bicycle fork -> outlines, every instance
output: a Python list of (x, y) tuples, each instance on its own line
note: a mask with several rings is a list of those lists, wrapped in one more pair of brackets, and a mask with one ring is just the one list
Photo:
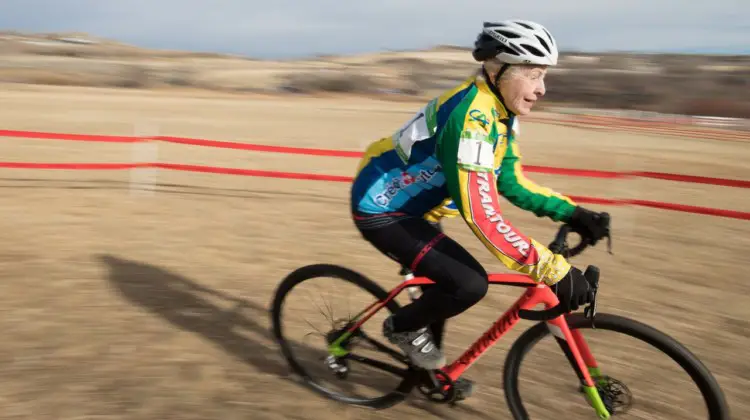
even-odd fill
[(595, 380), (599, 381), (602, 377), (601, 371), (592, 353), (581, 332), (577, 330), (571, 331), (563, 315), (552, 320), (545, 322), (548, 328), (566, 357), (576, 374), (590, 404), (595, 410), (600, 419), (609, 419), (611, 415), (600, 395)]

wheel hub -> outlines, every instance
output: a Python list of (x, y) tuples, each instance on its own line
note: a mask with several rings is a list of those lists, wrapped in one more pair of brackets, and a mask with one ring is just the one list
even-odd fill
[(632, 394), (623, 382), (608, 376), (596, 377), (596, 388), (607, 410), (614, 415), (618, 414), (622, 414), (628, 411), (632, 405), (633, 399)]

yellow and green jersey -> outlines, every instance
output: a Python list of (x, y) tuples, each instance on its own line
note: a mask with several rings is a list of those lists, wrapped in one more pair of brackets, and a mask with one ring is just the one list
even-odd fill
[(568, 221), (576, 205), (572, 200), (547, 188), (538, 186), (523, 175), (520, 152), (516, 139), (518, 128), (517, 118), (508, 112), (481, 74), (477, 73), (459, 85), (430, 101), (396, 132), (371, 144), (360, 163), (351, 191), (352, 212), (361, 216), (383, 214), (420, 216), (432, 221), (461, 215), (483, 244), (508, 267), (549, 284), (559, 281), (571, 266), (560, 256), (554, 254), (538, 242), (524, 235), (502, 216), (498, 195), (502, 196), (518, 207), (557, 221)]

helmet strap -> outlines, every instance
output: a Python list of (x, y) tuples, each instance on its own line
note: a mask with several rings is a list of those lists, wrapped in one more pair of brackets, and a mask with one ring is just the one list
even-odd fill
[(495, 80), (491, 79), (484, 66), (482, 66), (482, 72), (484, 77), (488, 82), (489, 87), (491, 92), (495, 95), (506, 110), (506, 112), (510, 113), (510, 110), (508, 110), (503, 97), (499, 89), (499, 80), (501, 76), (505, 73), (510, 66), (511, 65), (505, 62), (498, 72), (494, 79)]
[(498, 89), (499, 91), (499, 86), (498, 83), (500, 78), (510, 66), (510, 64), (506, 63), (505, 62), (498, 72), (493, 83)]

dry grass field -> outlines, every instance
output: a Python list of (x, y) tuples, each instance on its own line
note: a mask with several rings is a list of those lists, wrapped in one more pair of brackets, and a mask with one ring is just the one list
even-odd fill
[[(295, 267), (318, 262), (342, 264), (371, 276), (387, 288), (398, 283), (397, 267), (360, 238), (348, 217), (347, 184), (159, 171), (155, 194), (132, 189), (129, 171), (57, 171), (0, 169), (0, 231), (4, 240), (0, 249), (0, 328), (4, 334), (0, 347), (0, 419), (225, 419), (487, 419), (509, 419), (501, 385), (502, 362), (510, 343), (531, 323), (523, 322), (466, 373), (479, 384), (475, 396), (454, 408), (430, 405), (419, 395), (390, 410), (377, 412), (340, 405), (315, 395), (295, 382), (270, 335), (268, 309), (276, 284)], [(723, 386), (736, 419), (749, 417), (750, 348), (750, 285), (743, 275), (750, 243), (750, 222), (653, 209), (591, 206), (612, 212), (615, 233), (613, 256), (602, 245), (574, 260), (581, 266), (596, 264), (602, 269), (600, 311), (626, 315), (651, 324), (683, 342), (705, 362)], [(0, 128), (102, 134), (160, 134), (298, 146), (361, 150), (365, 144), (401, 125), (417, 104), (334, 97), (283, 98), (212, 93), (7, 85), (0, 92)], [(750, 179), (750, 152), (746, 143), (673, 138), (522, 123), (521, 149), (528, 164), (614, 170), (647, 170)], [(675, 419), (701, 418), (689, 401), (696, 393), (668, 375), (675, 370), (643, 347), (615, 347), (616, 340), (597, 347), (612, 374), (629, 382), (641, 407), (658, 410), (649, 417), (638, 411), (622, 418)], [(750, 194), (740, 189), (649, 180), (606, 180), (530, 174), (531, 179), (565, 193), (606, 197), (632, 197), (749, 211)], [(352, 175), (357, 159), (294, 156), (159, 144), (159, 161), (247, 168)], [(527, 360), (534, 383), (524, 385), (537, 419), (578, 419), (588, 411), (567, 411), (575, 381), (561, 356), (550, 347)], [(2, 161), (69, 162), (130, 162), (133, 145), (1, 138)], [(518, 290), (492, 289), (485, 300), (448, 324), (447, 353), (454, 358), (516, 298)], [(459, 219), (446, 221), (446, 231), (463, 243), (492, 271), (504, 271)], [(547, 243), (557, 225), (507, 206), (507, 214), (524, 232)], [(307, 316), (316, 317), (315, 306), (306, 307)], [(341, 298), (339, 288), (325, 291)]]
[[(376, 95), (399, 100), (414, 100), (433, 96), (470, 76), (477, 64), (469, 54), (473, 35), (461, 46), (437, 45), (427, 49), (381, 51), (351, 55), (314, 55), (292, 59), (261, 59), (239, 55), (146, 48), (84, 33), (23, 33), (0, 30), (0, 83), (141, 89), (194, 89), (199, 91), (274, 94), (281, 92), (313, 93), (332, 92), (371, 96)], [(563, 45), (558, 66), (549, 69), (549, 90), (540, 106), (606, 110), (647, 111), (693, 115), (750, 118), (750, 108), (745, 95), (750, 77), (750, 60), (747, 55), (644, 54), (608, 52), (586, 53), (566, 50)]]

